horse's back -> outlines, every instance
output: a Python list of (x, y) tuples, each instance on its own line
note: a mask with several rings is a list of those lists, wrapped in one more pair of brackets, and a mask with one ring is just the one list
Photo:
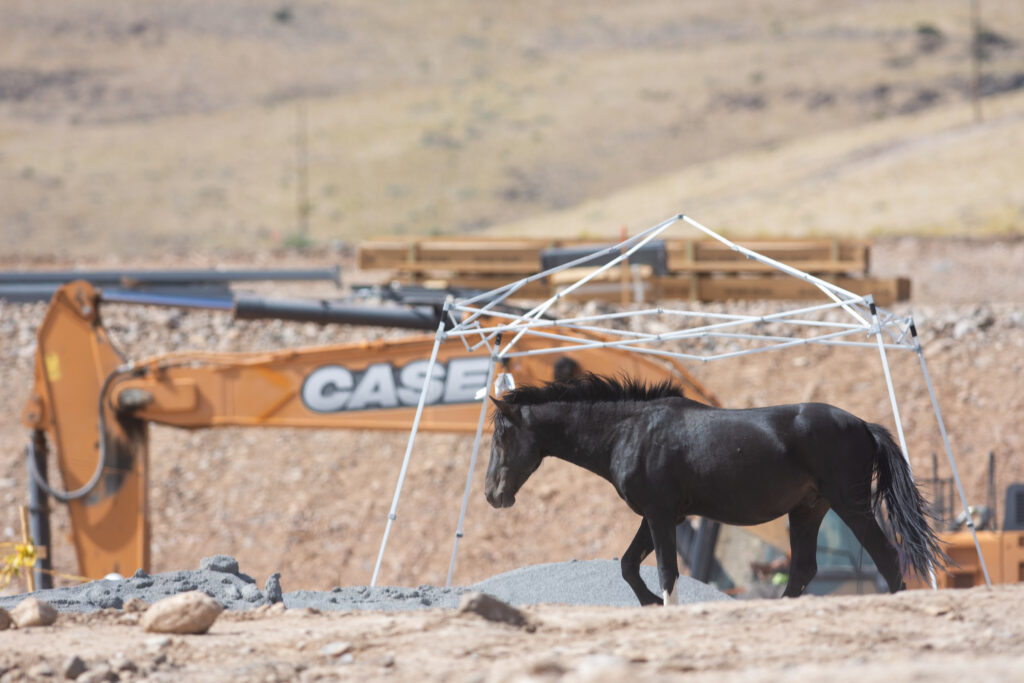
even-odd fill
[(804, 403), (745, 409), (711, 408), (679, 411), (677, 423), (651, 439), (673, 445), (660, 456), (670, 461), (656, 466), (664, 472), (671, 471), (684, 492), (689, 514), (699, 514), (735, 524), (754, 524), (779, 516), (799, 505), (813, 503), (823, 488), (830, 489), (830, 473), (836, 471), (836, 462), (853, 458), (854, 462), (840, 466), (838, 470), (862, 472), (865, 465), (870, 469), (870, 453), (862, 457), (853, 452), (864, 450), (868, 434), (863, 421), (837, 407), (822, 403)]

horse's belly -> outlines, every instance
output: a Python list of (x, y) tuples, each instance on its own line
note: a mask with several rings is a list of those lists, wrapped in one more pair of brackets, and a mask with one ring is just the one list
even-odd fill
[(685, 514), (702, 516), (731, 525), (748, 525), (764, 523), (786, 514), (795, 508), (813, 503), (819, 497), (812, 478), (802, 473), (793, 472), (789, 477), (771, 477), (758, 481), (747, 479), (741, 482), (726, 481), (716, 484), (707, 481), (691, 495)]

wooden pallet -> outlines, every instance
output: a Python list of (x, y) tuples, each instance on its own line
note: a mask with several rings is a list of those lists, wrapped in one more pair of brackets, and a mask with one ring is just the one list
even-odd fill
[[(866, 274), (869, 266), (870, 242), (859, 240), (791, 241), (760, 241), (744, 242), (743, 246), (766, 257), (811, 274)], [(773, 273), (778, 272), (768, 264), (753, 260), (717, 241), (672, 240), (666, 243), (669, 270), (674, 273)]]
[(539, 270), (540, 252), (553, 243), (530, 240), (444, 240), (422, 240), (403, 242), (370, 242), (360, 245), (357, 256), (358, 267), (363, 270), (373, 270), (386, 269), (409, 275), (436, 273), (456, 274), (497, 272), (524, 275), (533, 274)]
[[(735, 299), (815, 299), (822, 295), (815, 286), (788, 276), (769, 265), (743, 255), (714, 240), (664, 240), (669, 274), (657, 276), (648, 268), (638, 266), (614, 268), (574, 294), (575, 298), (632, 301), (639, 290), (647, 302), (663, 298), (715, 301)], [(374, 241), (360, 245), (357, 262), (362, 270), (389, 270), (393, 279), (414, 283), (469, 289), (492, 289), (540, 272), (541, 252), (552, 247), (608, 246), (607, 242), (560, 240), (490, 240), (447, 238), (434, 240)], [(743, 242), (743, 246), (799, 270), (816, 275), (856, 293), (872, 294), (881, 306), (910, 298), (910, 282), (905, 278), (868, 278), (870, 243), (867, 240), (766, 240)], [(519, 295), (526, 298), (542, 298), (577, 280), (587, 269), (562, 272), (524, 287)]]

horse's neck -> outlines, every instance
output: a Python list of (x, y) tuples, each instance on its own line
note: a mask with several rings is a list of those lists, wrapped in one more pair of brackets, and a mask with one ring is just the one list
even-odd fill
[[(614, 419), (614, 412), (597, 404), (578, 406), (566, 403), (554, 403), (540, 405), (532, 412), (547, 442), (545, 453), (577, 465), (606, 478), (610, 476), (610, 445), (602, 435)], [(576, 416), (585, 410), (586, 419), (580, 419)]]

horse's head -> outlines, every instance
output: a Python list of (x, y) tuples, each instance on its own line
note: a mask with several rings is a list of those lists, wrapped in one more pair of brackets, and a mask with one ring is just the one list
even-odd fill
[(496, 407), (490, 460), (486, 474), (485, 497), (492, 506), (498, 508), (511, 507), (515, 501), (515, 495), (528, 478), (539, 466), (542, 458), (530, 422), (528, 408), (491, 398)]

